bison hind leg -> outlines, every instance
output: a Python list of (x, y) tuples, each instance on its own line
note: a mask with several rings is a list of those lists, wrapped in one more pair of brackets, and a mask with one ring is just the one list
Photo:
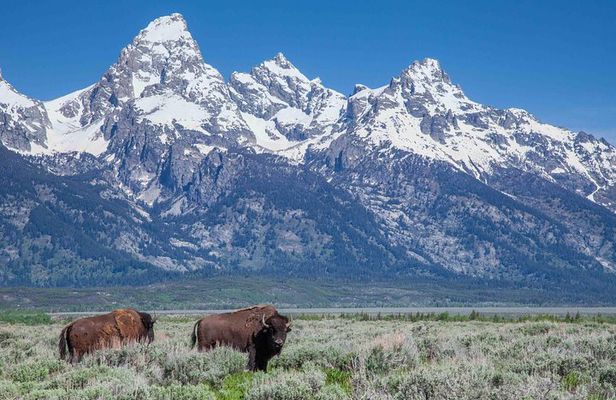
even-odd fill
[(256, 347), (254, 345), (249, 348), (248, 354), (249, 352), (248, 359), (247, 370), (250, 371), (254, 372), (258, 370), (257, 353)]

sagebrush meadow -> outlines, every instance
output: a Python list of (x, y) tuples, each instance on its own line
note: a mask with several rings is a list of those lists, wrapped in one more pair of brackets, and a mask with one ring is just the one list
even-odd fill
[(245, 373), (246, 355), (221, 347), (207, 354), (190, 350), (189, 339), (195, 316), (162, 316), (156, 325), (156, 339), (152, 345), (132, 345), (122, 349), (105, 350), (84, 358), (83, 362), (72, 365), (58, 359), (58, 335), (66, 320), (51, 320), (46, 317), (21, 319), (15, 316), (0, 324), (0, 399), (347, 399), (612, 399), (616, 394), (616, 324), (611, 320), (576, 318), (525, 321), (459, 320), (435, 317), (410, 319), (391, 318), (371, 319), (358, 316), (296, 318), (281, 355), (273, 359), (267, 373)]

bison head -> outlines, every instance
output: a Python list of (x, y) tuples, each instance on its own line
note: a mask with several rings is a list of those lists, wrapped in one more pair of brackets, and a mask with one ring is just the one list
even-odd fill
[(139, 312), (143, 324), (146, 329), (146, 334), (148, 343), (152, 343), (154, 340), (154, 329), (153, 329), (155, 321), (157, 320), (150, 315), (151, 314)]
[(291, 331), (291, 322), (288, 318), (278, 314), (276, 314), (266, 319), (265, 314), (262, 319), (262, 329), (268, 339), (269, 347), (277, 354), (280, 352), (286, 340), (287, 333)]

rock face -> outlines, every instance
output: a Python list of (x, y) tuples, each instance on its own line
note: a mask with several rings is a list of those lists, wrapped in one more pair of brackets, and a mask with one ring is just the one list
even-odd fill
[(3, 144), (12, 148), (18, 151), (26, 152), (31, 151), (38, 146), (44, 146), (46, 139), (46, 131), (50, 124), (45, 108), (41, 102), (31, 99), (19, 93), (7, 82), (0, 76), (0, 140)]
[[(605, 140), (544, 124), (522, 109), (502, 110), (472, 102), (433, 59), (413, 63), (383, 87), (372, 89), (359, 84), (348, 98), (305, 76), (281, 54), (253, 68), (249, 73), (233, 73), (227, 83), (218, 71), (206, 63), (181, 14), (174, 14), (152, 21), (121, 53), (117, 62), (92, 86), (44, 104), (20, 94), (5, 81), (0, 80), (0, 141), (18, 155), (2, 149), (3, 158), (26, 172), (4, 175), (4, 184), (14, 188), (0, 194), (1, 284), (63, 285), (76, 283), (69, 277), (81, 276), (86, 284), (111, 283), (116, 277), (129, 276), (139, 281), (171, 278), (184, 273), (208, 274), (218, 271), (259, 271), (285, 276), (352, 276), (357, 279), (426, 276), (454, 277), (462, 275), (529, 285), (563, 284), (580, 280), (595, 288), (616, 287), (616, 149)], [(60, 259), (68, 265), (64, 272), (59, 266)]]

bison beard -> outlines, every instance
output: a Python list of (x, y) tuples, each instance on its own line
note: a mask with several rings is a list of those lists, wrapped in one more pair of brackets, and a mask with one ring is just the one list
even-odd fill
[(272, 358), (280, 353), (286, 339), (286, 335), (290, 330), (290, 322), (288, 318), (280, 315), (274, 307), (269, 305), (259, 305), (224, 314), (212, 315), (203, 318), (195, 323), (192, 334), (192, 347), (198, 344), (198, 351), (207, 351), (218, 346), (228, 346), (249, 354), (248, 367), (249, 371), (266, 371), (268, 363)]
[(118, 347), (130, 342), (152, 342), (154, 338), (153, 326), (155, 321), (149, 314), (130, 309), (120, 309), (104, 315), (79, 319), (66, 326), (61, 332), (59, 340), (59, 353), (61, 359), (67, 359), (66, 350), (68, 349), (69, 355), (68, 362), (79, 362), (84, 355), (99, 349)]

